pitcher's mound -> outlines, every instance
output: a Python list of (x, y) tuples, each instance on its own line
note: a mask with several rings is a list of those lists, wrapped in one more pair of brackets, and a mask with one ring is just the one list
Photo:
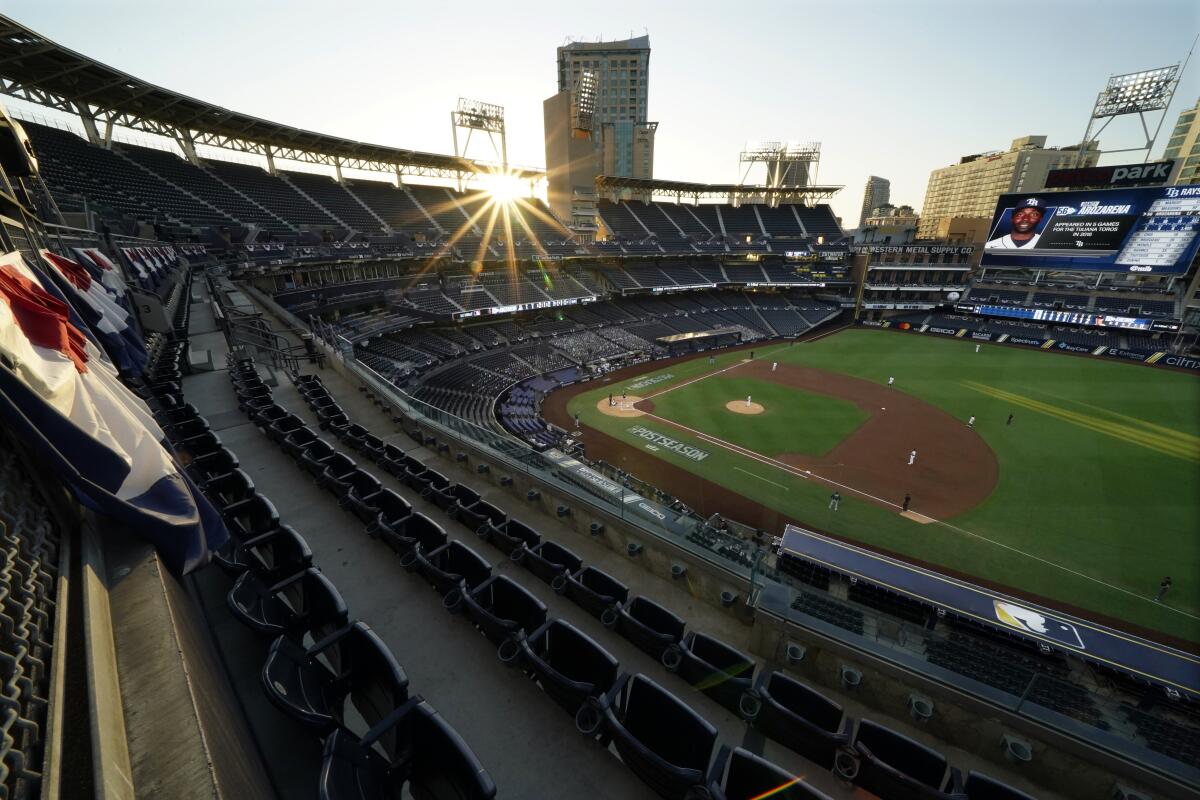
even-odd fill
[(763, 413), (765, 409), (763, 405), (755, 402), (748, 403), (743, 400), (734, 400), (726, 403), (726, 409), (735, 413), (754, 415)]
[(613, 396), (613, 406), (609, 406), (609, 398), (601, 397), (596, 406), (599, 411), (607, 415), (624, 418), (639, 417), (647, 413), (633, 407), (643, 398), (636, 396), (628, 396), (624, 398), (617, 396)]

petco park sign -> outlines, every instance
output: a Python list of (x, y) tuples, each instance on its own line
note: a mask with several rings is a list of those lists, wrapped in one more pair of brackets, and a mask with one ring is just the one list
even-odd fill
[(674, 452), (696, 462), (702, 461), (709, 457), (709, 453), (642, 426), (628, 427), (628, 432), (643, 439), (657, 446)]

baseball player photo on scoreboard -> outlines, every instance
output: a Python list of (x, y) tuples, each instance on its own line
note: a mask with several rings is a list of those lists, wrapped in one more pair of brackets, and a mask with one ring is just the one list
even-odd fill
[(993, 232), (993, 237), (985, 244), (985, 249), (996, 250), (1034, 249), (1039, 241), (1041, 232), (1054, 214), (1043, 199), (1036, 197), (1030, 197), (1022, 200), (1002, 216)]

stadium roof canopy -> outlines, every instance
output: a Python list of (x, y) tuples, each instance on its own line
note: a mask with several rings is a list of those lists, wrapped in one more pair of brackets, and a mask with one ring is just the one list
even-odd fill
[(627, 190), (631, 192), (663, 196), (675, 196), (677, 200), (687, 197), (697, 202), (701, 199), (744, 200), (765, 200), (770, 203), (781, 202), (801, 202), (814, 203), (826, 201), (844, 187), (840, 186), (791, 186), (769, 187), (761, 185), (735, 184), (714, 184), (601, 175), (595, 179), (596, 189), (601, 196), (616, 196)]
[[(79, 115), (90, 138), (99, 139), (97, 124), (123, 127), (172, 138), (192, 157), (195, 145), (207, 145), (281, 159), (346, 168), (452, 178), (468, 173), (493, 171), (488, 165), (458, 157), (365, 143), (304, 130), (246, 115), (153, 85), (66, 48), (0, 14), (0, 93), (61, 111)], [(544, 174), (541, 170), (511, 170), (524, 179), (536, 179)]]

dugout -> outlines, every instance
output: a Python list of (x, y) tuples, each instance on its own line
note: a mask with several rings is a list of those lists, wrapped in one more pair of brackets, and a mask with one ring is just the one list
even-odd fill
[(677, 356), (709, 349), (727, 347), (741, 343), (742, 332), (738, 328), (721, 328), (705, 331), (687, 332), (658, 337), (656, 343), (665, 348), (671, 356)]

